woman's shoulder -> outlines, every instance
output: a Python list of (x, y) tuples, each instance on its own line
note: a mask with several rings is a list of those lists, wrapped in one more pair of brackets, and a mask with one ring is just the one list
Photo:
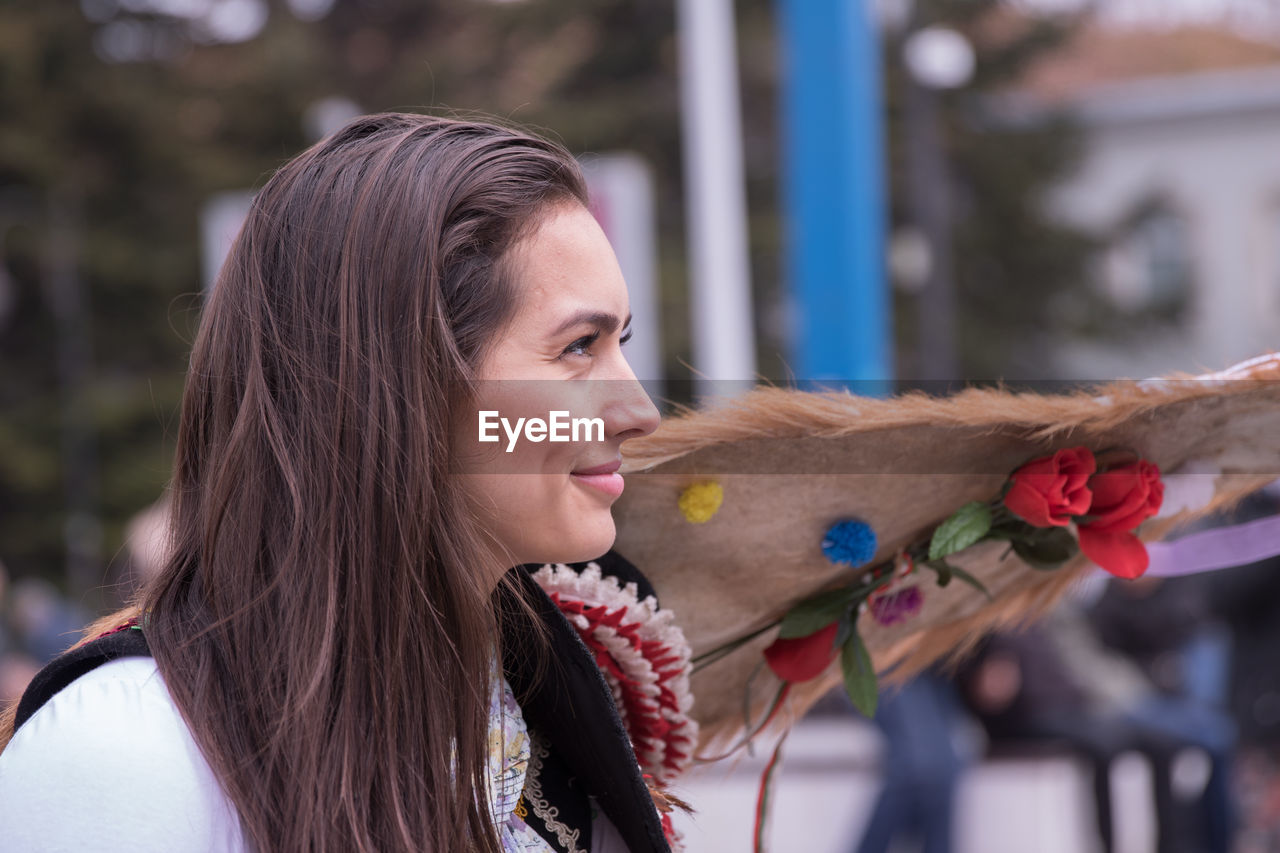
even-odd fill
[(236, 814), (198, 748), (151, 657), (125, 657), (105, 663), (73, 681), (47, 701), (17, 731), (0, 758), (0, 821), (7, 842), (22, 850), (241, 850), (245, 849)]

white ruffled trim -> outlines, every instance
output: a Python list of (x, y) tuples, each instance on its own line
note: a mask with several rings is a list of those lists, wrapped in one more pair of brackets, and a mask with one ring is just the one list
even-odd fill
[[(656, 599), (651, 595), (640, 601), (635, 583), (622, 585), (616, 577), (604, 576), (598, 564), (592, 563), (580, 574), (565, 564), (544, 566), (532, 576), (549, 595), (558, 594), (564, 600), (581, 602), (586, 607), (604, 607), (611, 616), (624, 610), (621, 623), (635, 627), (641, 642), (654, 644), (663, 650), (661, 657), (671, 659), (660, 670), (625, 636), (609, 625), (595, 624), (581, 614), (565, 614), (573, 624), (599, 642), (635, 684), (640, 694), (638, 702), (646, 711), (667, 721), (672, 728), (665, 738), (639, 736), (631, 731), (623, 698), (623, 685), (607, 671), (602, 670), (624, 722), (628, 726), (641, 768), (664, 785), (683, 774), (692, 763), (698, 732), (697, 723), (688, 715), (694, 699), (689, 687), (691, 649), (671, 610), (659, 609)], [(658, 702), (663, 686), (674, 695), (677, 709), (667, 707)], [(680, 743), (682, 756), (669, 755), (669, 743)]]

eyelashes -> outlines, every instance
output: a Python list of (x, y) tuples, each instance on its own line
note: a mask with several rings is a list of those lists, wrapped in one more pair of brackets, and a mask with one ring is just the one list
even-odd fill
[(599, 332), (596, 332), (582, 337), (569, 344), (562, 353), (562, 356), (567, 355), (578, 355), (591, 356), (590, 349), (599, 338)]
[[(597, 331), (579, 338), (568, 345), (560, 356), (575, 355), (592, 357), (591, 349), (600, 337), (601, 332)], [(629, 327), (619, 339), (619, 345), (624, 345), (630, 341), (634, 331)]]

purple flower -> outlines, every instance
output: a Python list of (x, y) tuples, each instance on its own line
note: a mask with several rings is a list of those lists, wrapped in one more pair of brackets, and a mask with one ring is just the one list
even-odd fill
[(923, 602), (923, 595), (918, 586), (913, 585), (872, 598), (869, 602), (869, 609), (872, 616), (880, 625), (890, 626), (904, 621), (920, 612)]

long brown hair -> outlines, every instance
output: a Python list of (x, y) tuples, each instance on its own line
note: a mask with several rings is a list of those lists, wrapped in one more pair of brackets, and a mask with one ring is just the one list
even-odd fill
[(508, 251), (557, 202), (587, 203), (582, 177), (572, 157), (559, 145), (495, 124), (399, 114), (360, 118), (281, 168), (259, 192), (204, 310), (185, 389), (172, 489), (173, 556), (145, 597), (145, 632), (167, 686), (234, 804), (248, 838), (262, 851), (499, 850), (486, 799), (486, 734), (497, 639), (490, 580), (480, 576), (481, 535), (451, 475), (450, 431), (479, 358), (516, 308)]

